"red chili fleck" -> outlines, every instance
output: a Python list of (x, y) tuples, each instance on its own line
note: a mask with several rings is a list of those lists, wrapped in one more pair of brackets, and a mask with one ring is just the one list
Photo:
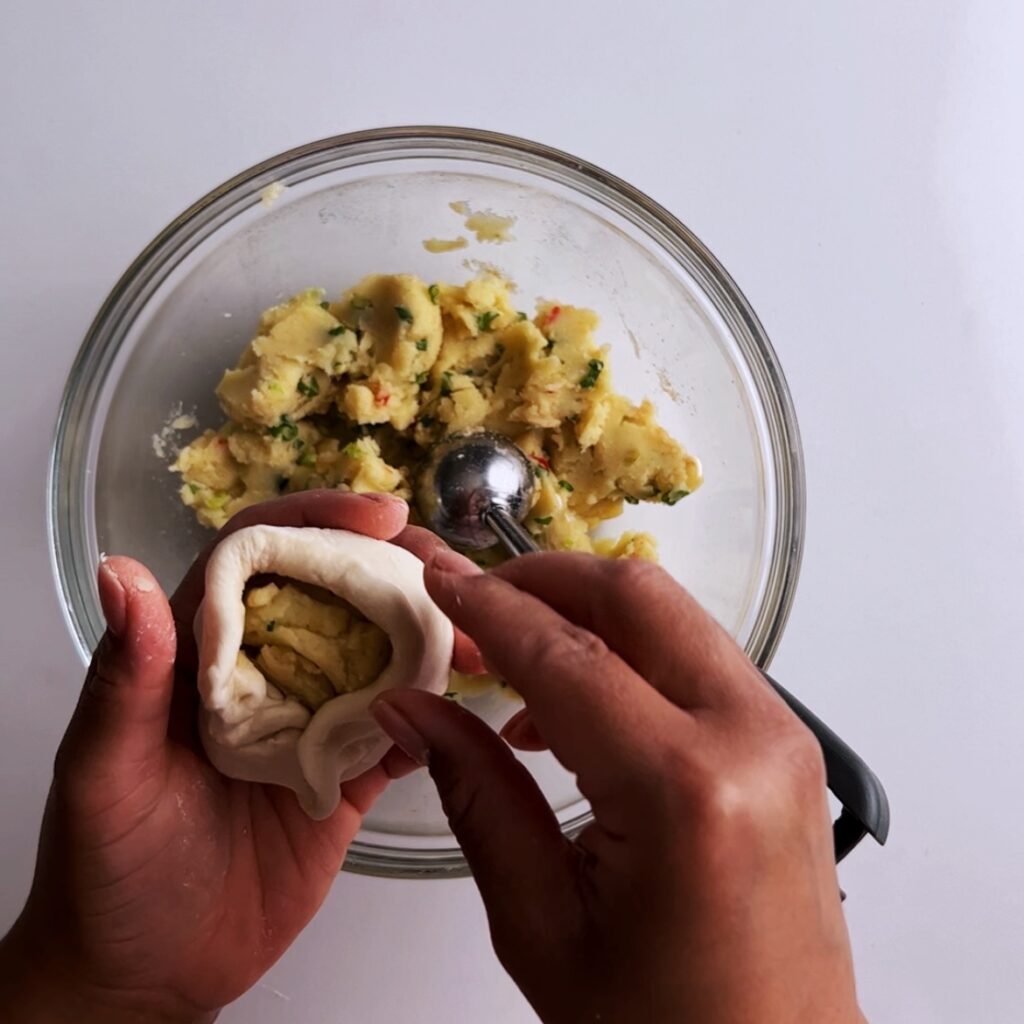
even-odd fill
[(556, 305), (550, 309), (544, 320), (544, 326), (549, 326), (558, 318), (561, 313), (561, 307)]
[(540, 455), (530, 455), (531, 459), (536, 462), (548, 471), (551, 471), (551, 465), (550, 461), (547, 457)]
[(375, 394), (374, 403), (379, 406), (385, 406), (390, 402), (391, 394), (384, 392)]
[(227, 446), (228, 442), (226, 438), (218, 438), (216, 442), (219, 447)]

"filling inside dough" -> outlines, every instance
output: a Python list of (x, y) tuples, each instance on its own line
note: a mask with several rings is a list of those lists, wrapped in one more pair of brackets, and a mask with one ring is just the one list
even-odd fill
[(231, 778), (289, 787), (309, 815), (321, 821), (338, 807), (340, 783), (357, 777), (384, 758), (392, 743), (376, 721), (370, 706), (379, 692), (407, 688), (441, 695), (447, 686), (454, 641), (453, 625), (427, 594), (421, 560), (399, 546), (341, 529), (256, 525), (239, 529), (217, 543), (206, 566), (204, 596), (197, 618), (199, 650), (200, 739), (214, 767)]
[(313, 711), (335, 696), (365, 688), (379, 678), (391, 659), (392, 648), (389, 636), (348, 602), (324, 589), (293, 580), (279, 580), (249, 587), (244, 596), (245, 613), (243, 643), (238, 659), (251, 661), (272, 684)]

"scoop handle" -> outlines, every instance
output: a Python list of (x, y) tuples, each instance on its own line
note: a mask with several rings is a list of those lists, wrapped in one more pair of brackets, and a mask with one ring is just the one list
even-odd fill
[(491, 529), (511, 555), (515, 556), (539, 552), (540, 548), (531, 536), (511, 514), (499, 506), (493, 506), (484, 513), (482, 517), (487, 526)]
[(795, 714), (813, 733), (823, 751), (828, 787), (842, 805), (842, 811), (833, 824), (835, 859), (838, 864), (868, 833), (880, 844), (884, 844), (889, 833), (890, 813), (887, 795), (880, 781), (864, 760), (829, 727), (787, 690), (766, 674), (761, 674)]

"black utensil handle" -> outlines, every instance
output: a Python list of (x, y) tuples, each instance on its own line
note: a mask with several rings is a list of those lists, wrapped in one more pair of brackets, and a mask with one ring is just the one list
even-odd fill
[(836, 863), (840, 862), (868, 833), (880, 844), (884, 844), (889, 833), (890, 815), (888, 799), (881, 782), (861, 757), (809, 709), (767, 674), (763, 673), (764, 677), (797, 716), (814, 734), (823, 750), (828, 787), (842, 804), (843, 809), (833, 825)]

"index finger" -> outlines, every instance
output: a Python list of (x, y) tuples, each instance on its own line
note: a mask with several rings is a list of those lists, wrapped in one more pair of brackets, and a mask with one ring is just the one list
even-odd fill
[[(449, 552), (451, 556), (451, 570), (463, 574), (477, 574), (482, 570), (469, 559), (456, 553), (437, 535), (422, 527), (411, 525), (406, 527), (393, 539), (393, 543), (408, 550), (425, 564), (440, 552)], [(482, 657), (474, 642), (463, 632), (456, 627), (453, 657), (453, 666), (457, 671), (470, 675), (483, 675), (486, 671)]]
[(428, 564), (425, 575), (428, 592), (443, 611), (476, 642), (488, 664), (523, 696), (534, 720), (555, 756), (578, 776), (580, 788), (604, 823), (616, 828), (608, 813), (625, 810), (617, 799), (627, 781), (631, 796), (649, 790), (652, 779), (658, 778), (665, 752), (677, 750), (694, 736), (695, 721), (649, 685), (594, 634), (570, 622), (540, 600), (492, 574), (464, 575), (445, 571), (443, 555)]
[(586, 554), (558, 552), (516, 558), (494, 569), (495, 573), (518, 588), (536, 596), (565, 617), (597, 634), (644, 678), (682, 708), (726, 708), (748, 704), (751, 698), (768, 692), (761, 675), (728, 634), (694, 598), (659, 565), (634, 559), (608, 559)]

